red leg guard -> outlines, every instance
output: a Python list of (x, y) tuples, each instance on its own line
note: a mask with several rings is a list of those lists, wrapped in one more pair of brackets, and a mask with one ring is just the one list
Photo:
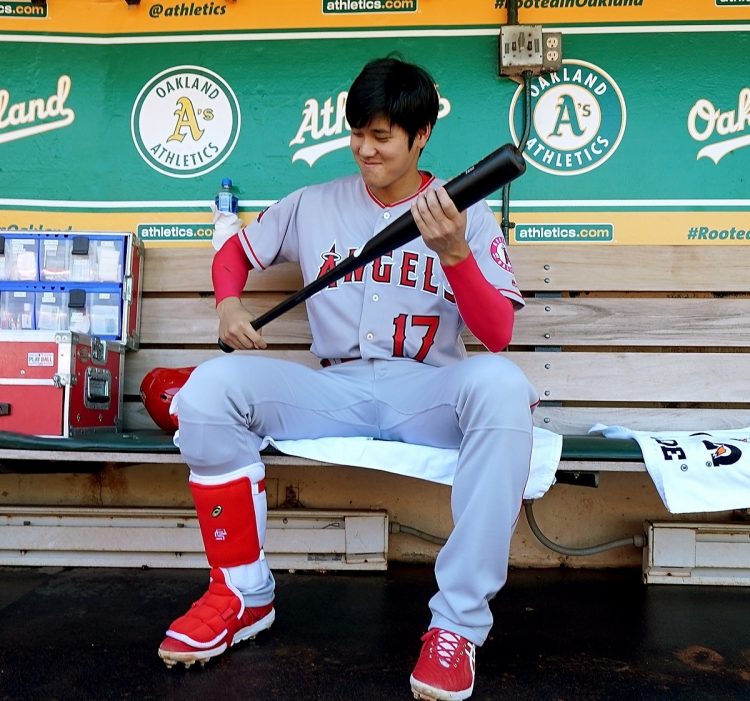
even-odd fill
[(257, 528), (253, 498), (253, 488), (260, 492), (264, 491), (264, 484), (262, 480), (254, 486), (246, 476), (216, 485), (206, 485), (191, 481), (190, 486), (196, 509), (208, 561), (211, 567), (229, 567), (253, 563), (259, 559), (261, 549)]

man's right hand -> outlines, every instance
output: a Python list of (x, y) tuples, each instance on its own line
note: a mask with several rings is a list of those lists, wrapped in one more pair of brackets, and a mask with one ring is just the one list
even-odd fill
[(226, 297), (217, 306), (217, 312), (219, 316), (219, 338), (225, 343), (236, 350), (243, 349), (249, 350), (256, 349), (265, 349), (267, 345), (260, 333), (251, 324), (252, 316), (248, 309), (243, 305), (241, 299), (237, 297)]

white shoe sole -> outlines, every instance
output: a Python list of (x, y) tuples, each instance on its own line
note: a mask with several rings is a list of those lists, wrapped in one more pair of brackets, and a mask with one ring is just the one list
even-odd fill
[(462, 701), (470, 697), (473, 692), (473, 684), (469, 689), (453, 692), (436, 688), (423, 683), (411, 676), (410, 679), (411, 688), (414, 698), (420, 701)]
[(203, 651), (198, 650), (186, 652), (176, 652), (158, 649), (159, 656), (170, 669), (179, 663), (184, 664), (187, 669), (197, 662), (204, 666), (210, 659), (223, 653), (229, 647), (246, 640), (255, 638), (257, 634), (270, 628), (275, 620), (275, 608), (267, 615), (250, 626), (241, 629), (236, 632), (229, 646), (225, 643), (215, 648)]

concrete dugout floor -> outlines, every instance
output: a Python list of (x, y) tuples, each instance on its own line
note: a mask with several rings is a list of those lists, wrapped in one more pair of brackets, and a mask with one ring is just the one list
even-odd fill
[[(411, 699), (408, 678), (419, 651), (419, 637), (428, 622), (427, 602), (435, 587), (431, 567), (392, 565), (387, 573), (321, 574), (277, 573), (277, 620), (273, 628), (204, 667), (166, 669), (155, 653), (167, 624), (203, 592), (208, 579), (205, 571), (72, 568), (0, 568), (0, 700), (163, 699), (209, 701), (241, 699), (264, 701), (309, 700), (338, 701)], [(541, 700), (558, 701), (683, 699), (692, 701), (750, 699), (750, 588), (643, 585), (638, 571), (516, 570), (492, 605), (496, 621), (490, 640), (478, 652), (474, 700)]]

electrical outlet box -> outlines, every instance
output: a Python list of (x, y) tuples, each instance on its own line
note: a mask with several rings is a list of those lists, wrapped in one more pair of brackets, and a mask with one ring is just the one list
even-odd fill
[(750, 523), (738, 523), (646, 522), (645, 528), (647, 543), (643, 553), (643, 579), (648, 584), (735, 585), (750, 586)]
[(543, 64), (543, 53), (542, 48), (543, 38), (541, 25), (505, 25), (501, 27), (499, 52), (501, 67), (512, 70), (537, 67), (541, 68)]
[(562, 34), (559, 32), (550, 32), (548, 33), (543, 33), (543, 73), (554, 72), (562, 67)]
[(503, 25), (498, 40), (498, 72), (500, 76), (518, 77), (527, 72), (533, 75), (539, 75), (559, 69), (562, 65), (562, 35), (558, 32), (544, 33), (541, 25)]

